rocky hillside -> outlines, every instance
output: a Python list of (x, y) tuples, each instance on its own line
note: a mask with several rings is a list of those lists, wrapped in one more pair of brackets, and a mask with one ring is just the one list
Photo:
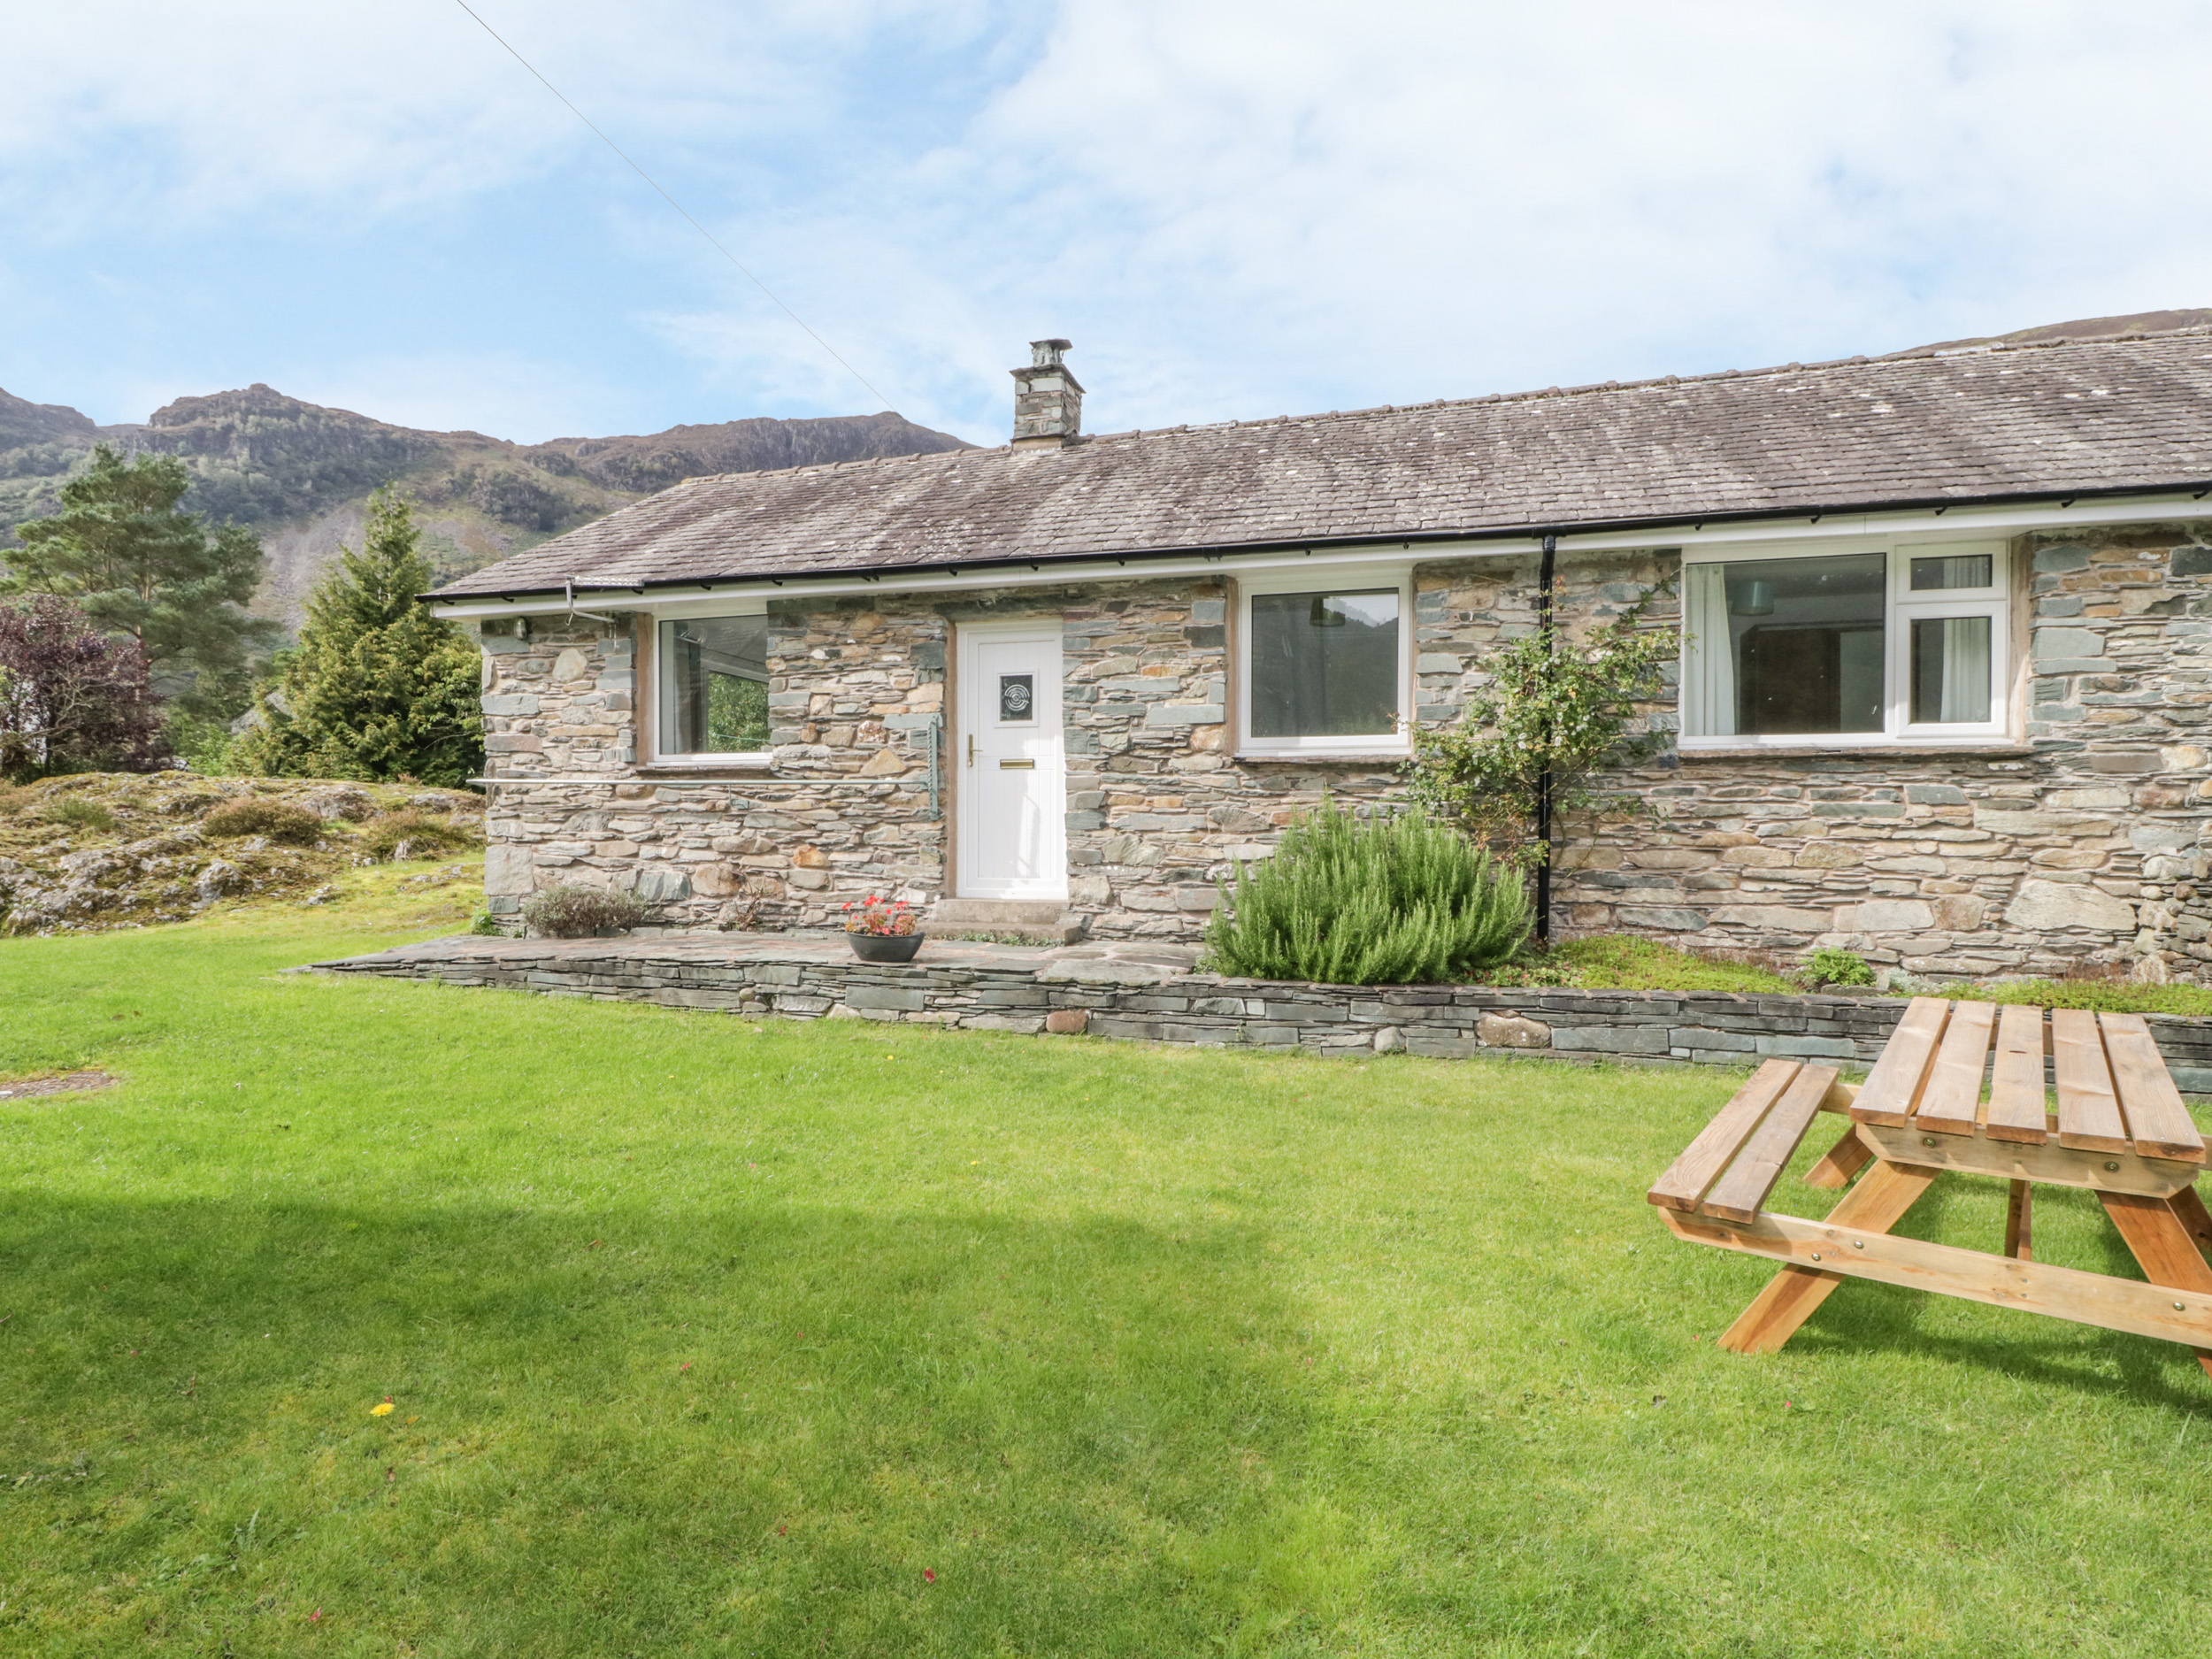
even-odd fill
[(347, 411), (312, 405), (258, 384), (245, 389), (176, 400), (141, 424), (100, 426), (69, 406), (33, 403), (0, 390), (0, 541), (16, 522), (54, 510), (58, 485), (97, 442), (182, 457), (199, 477), (187, 507), (257, 527), (271, 555), (271, 576), (255, 609), (295, 624), (316, 576), (342, 542), (357, 540), (366, 496), (377, 487), (396, 481), (415, 495), (442, 576), (470, 571), (603, 514), (619, 504), (698, 475), (968, 448), (963, 440), (912, 424), (895, 413), (800, 420), (761, 419), (673, 428), (653, 435), (559, 439), (526, 446), (472, 432), (439, 433), (397, 426)]
[(480, 796), (407, 786), (208, 777), (173, 772), (68, 776), (19, 787), (0, 783), (0, 933), (29, 934), (91, 932), (183, 920), (226, 900), (248, 896), (316, 904), (335, 897), (334, 880), (356, 865), (460, 858), (450, 872), (426, 872), (423, 881), (475, 878), (482, 841)]

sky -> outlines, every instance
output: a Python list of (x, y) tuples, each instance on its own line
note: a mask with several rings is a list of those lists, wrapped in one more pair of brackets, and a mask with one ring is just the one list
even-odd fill
[(1094, 433), (1350, 408), (1871, 353), (2084, 317), (2212, 303), (2212, 166), (2198, 89), (2212, 79), (2212, 7), (2001, 0), (1622, 4), (1263, 0), (472, 0), (479, 13), (859, 373), (841, 367), (451, 0), (299, 4), (296, 0), (77, 0), (11, 12), (0, 122), (0, 388), (112, 422), (139, 420), (172, 398), (256, 382), (402, 424), (536, 441), (755, 417), (898, 411), (979, 442), (1003, 442), (1029, 339), (1067, 336)]

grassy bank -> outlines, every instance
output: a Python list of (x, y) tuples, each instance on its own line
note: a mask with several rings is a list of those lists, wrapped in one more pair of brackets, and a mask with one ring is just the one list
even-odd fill
[[(109, 1092), (0, 1101), (0, 1652), (63, 1655), (1697, 1655), (2151, 1653), (2212, 1612), (2212, 1542), (2190, 1525), (2212, 1455), (2212, 1386), (2179, 1348), (1863, 1284), (1845, 1286), (1781, 1356), (1746, 1361), (1710, 1345), (1764, 1273), (1667, 1239), (1640, 1194), (1727, 1094), (1733, 1078), (1384, 1059), (1367, 1064), (825, 1023), (807, 1025), (277, 970), (452, 926), (467, 905), (368, 871), (342, 904), (224, 912), (184, 927), (0, 944), (0, 1076), (103, 1066), (125, 1080)], [(2002, 1191), (1959, 1181), (1932, 1194), (1905, 1230), (1987, 1248), (2001, 1234)], [(2039, 1256), (2131, 1271), (2089, 1205), (2039, 1201)]]

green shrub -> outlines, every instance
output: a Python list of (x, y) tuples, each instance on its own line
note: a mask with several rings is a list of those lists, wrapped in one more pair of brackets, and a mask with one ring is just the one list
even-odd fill
[(103, 803), (72, 795), (50, 803), (39, 815), (48, 821), (66, 827), (106, 832), (115, 828), (116, 821), (113, 812)]
[(1217, 972), (1244, 977), (1344, 984), (1421, 983), (1463, 979), (1513, 956), (1529, 932), (1532, 911), (1525, 881), (1511, 867), (1497, 866), (1465, 836), (1418, 813), (1364, 821), (1325, 801), (1318, 810), (1286, 832), (1271, 860), (1240, 869), (1233, 892), (1224, 883), (1222, 902), (1206, 932), (1210, 964)]
[(311, 811), (281, 802), (249, 797), (234, 799), (207, 814), (201, 826), (211, 835), (227, 838), (260, 835), (278, 843), (303, 846), (313, 846), (323, 834), (325, 822)]
[(472, 915), (467, 931), (471, 935), (482, 936), (497, 936), (502, 933), (497, 919), (488, 907), (479, 907)]
[(630, 928), (644, 922), (650, 914), (650, 907), (634, 893), (562, 884), (525, 899), (520, 910), (524, 919), (534, 934), (557, 938), (591, 937), (608, 930)]
[(1874, 970), (1863, 957), (1851, 951), (1834, 948), (1822, 948), (1812, 950), (1806, 957), (1800, 972), (1801, 983), (1815, 989), (1824, 985), (1848, 987), (1871, 987), (1875, 982)]
[(362, 846), (374, 859), (397, 862), (411, 858), (425, 858), (480, 846), (480, 837), (472, 823), (409, 808), (380, 815), (366, 825), (362, 833)]

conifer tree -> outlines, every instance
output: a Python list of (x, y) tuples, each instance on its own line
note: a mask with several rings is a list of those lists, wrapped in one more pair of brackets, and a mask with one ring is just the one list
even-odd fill
[(96, 446), (88, 470), (62, 485), (60, 511), (16, 526), (22, 547), (0, 551), (0, 594), (53, 594), (70, 600), (100, 628), (138, 642), (160, 692), (198, 719), (227, 718), (246, 706), (251, 649), (278, 637), (278, 626), (244, 611), (264, 573), (265, 560), (257, 535), (235, 524), (211, 528), (203, 517), (180, 511), (179, 503), (194, 481), (189, 468), (174, 457), (142, 454), (125, 461), (111, 446)]
[(232, 760), (244, 769), (273, 775), (385, 780), (404, 778), (442, 787), (459, 787), (483, 767), (480, 652), (461, 631), (432, 615), (415, 595), (430, 586), (433, 575), (409, 502), (386, 490), (372, 497), (361, 549), (346, 548), (310, 597), (298, 648), (280, 657), (277, 683), (263, 687), (256, 705), (257, 725), (234, 744)]

